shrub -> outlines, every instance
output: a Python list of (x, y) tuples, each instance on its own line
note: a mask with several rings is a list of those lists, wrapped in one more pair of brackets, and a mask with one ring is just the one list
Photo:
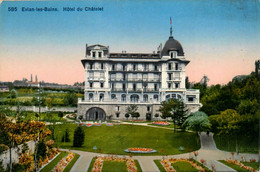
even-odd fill
[(73, 146), (76, 147), (81, 147), (83, 145), (84, 141), (84, 137), (85, 135), (83, 129), (79, 126), (75, 129), (74, 133)]
[(67, 127), (65, 131), (65, 132), (62, 138), (62, 142), (70, 142), (69, 136), (69, 132)]

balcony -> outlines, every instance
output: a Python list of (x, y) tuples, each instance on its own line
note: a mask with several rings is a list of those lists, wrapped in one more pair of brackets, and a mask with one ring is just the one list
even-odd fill
[(95, 77), (88, 77), (88, 81), (105, 81), (105, 77), (99, 77), (101, 78)]
[(116, 69), (111, 69), (111, 71), (108, 71), (113, 73), (118, 72), (124, 72), (139, 73), (149, 73), (153, 72), (154, 73), (158, 73), (162, 71), (160, 70), (146, 69), (137, 69), (135, 70), (131, 69), (127, 69), (123, 70), (123, 68), (114, 68)]
[(96, 67), (91, 67), (93, 68), (87, 67), (86, 69), (90, 71), (104, 71), (105, 69), (104, 67), (103, 69)]
[(182, 79), (179, 77), (170, 77), (172, 78), (167, 77), (166, 80), (169, 81), (180, 81)]

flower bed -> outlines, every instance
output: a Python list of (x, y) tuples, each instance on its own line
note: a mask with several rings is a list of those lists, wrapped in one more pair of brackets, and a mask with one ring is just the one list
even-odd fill
[(237, 160), (228, 159), (226, 160), (225, 161), (231, 164), (238, 165), (240, 167), (250, 171), (251, 172), (256, 172), (258, 171), (253, 168), (245, 165), (244, 164)]
[(153, 153), (157, 151), (152, 149), (146, 148), (129, 148), (125, 150), (125, 152), (138, 153)]
[(69, 152), (68, 156), (65, 158), (60, 160), (60, 161), (55, 167), (52, 171), (53, 172), (59, 172), (63, 171), (66, 167), (71, 161), (74, 157), (76, 155), (73, 153)]
[(104, 123), (108, 126), (113, 126), (113, 123)]
[(104, 161), (121, 162), (126, 162), (127, 170), (129, 172), (137, 172), (137, 168), (134, 160), (129, 158), (121, 158), (112, 156), (106, 157), (98, 156), (93, 166), (92, 171), (93, 172), (101, 172), (103, 167), (103, 163)]
[(160, 161), (162, 165), (167, 172), (176, 172), (176, 171), (172, 166), (171, 164), (173, 163), (180, 162), (185, 162), (189, 163), (195, 168), (199, 171), (204, 172), (206, 171), (205, 168), (204, 168), (188, 159), (177, 159), (171, 158), (169, 159), (163, 159)]
[(170, 125), (168, 122), (154, 122), (151, 124), (157, 125), (161, 125), (165, 126)]
[(81, 123), (78, 125), (83, 126), (91, 127), (93, 124), (91, 123)]

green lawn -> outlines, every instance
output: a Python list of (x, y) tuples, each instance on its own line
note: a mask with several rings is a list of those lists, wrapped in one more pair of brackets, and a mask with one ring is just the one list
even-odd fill
[(259, 170), (259, 162), (242, 162), (244, 165), (249, 166), (257, 170)]
[(74, 153), (75, 155), (71, 162), (70, 162), (64, 170), (63, 172), (69, 172), (76, 162), (80, 156), (79, 154)]
[[(108, 161), (104, 161), (103, 164), (102, 172), (109, 172), (113, 171), (118, 172), (116, 171), (121, 172), (121, 171), (123, 172), (127, 172), (127, 169), (126, 162), (116, 162)], [(91, 172), (96, 159), (97, 158), (93, 158), (90, 164), (87, 172)], [(142, 170), (138, 161), (136, 160), (134, 160), (136, 165), (137, 169), (138, 172), (142, 172)]]
[(160, 171), (161, 172), (166, 172), (166, 171), (163, 166), (160, 162), (160, 160), (154, 160), (154, 162), (157, 166)]
[[(253, 136), (247, 135), (249, 136), (238, 136), (238, 144), (239, 152), (242, 153), (258, 153), (258, 136)], [(225, 135), (216, 135), (215, 133), (214, 138), (215, 142), (218, 149), (231, 152), (236, 152), (236, 146), (235, 139), (229, 136)], [(230, 138), (229, 140), (228, 142), (228, 138)]]
[(224, 160), (220, 160), (218, 161), (228, 166), (237, 171), (242, 172), (247, 172), (249, 171), (245, 169), (240, 167), (237, 165), (232, 164), (227, 162)]
[(108, 161), (104, 161), (103, 164), (102, 172), (111, 172), (111, 170), (114, 172), (127, 172), (127, 169), (126, 162), (116, 162)]
[[(157, 153), (148, 154), (144, 155), (167, 155), (179, 154), (187, 152), (188, 147), (192, 151), (200, 149), (200, 144), (198, 135), (195, 133), (183, 132), (179, 132), (173, 133), (173, 131), (164, 129), (144, 126), (126, 125), (117, 125), (110, 127), (105, 125), (88, 127), (83, 126), (83, 130), (85, 131), (85, 140), (83, 146), (79, 148), (73, 147), (72, 148), (73, 134), (74, 131), (77, 126), (76, 124), (67, 124), (63, 125), (57, 125), (55, 129), (55, 143), (59, 145), (60, 147), (70, 149), (74, 149), (92, 152), (94, 151), (93, 148), (95, 145), (103, 153), (124, 155), (128, 154), (124, 150), (128, 148), (137, 147), (151, 148), (157, 150)], [(71, 141), (66, 143), (61, 142), (62, 136), (66, 128), (68, 128)], [(182, 146), (186, 149), (184, 151), (180, 151), (178, 147)], [(133, 154), (136, 155), (143, 155), (145, 154)]]
[(172, 164), (172, 167), (178, 172), (197, 172), (198, 170), (193, 167), (190, 163), (186, 162), (176, 162)]
[(41, 168), (40, 172), (50, 172), (60, 161), (60, 160), (68, 155), (68, 152), (61, 152), (56, 158), (42, 169)]

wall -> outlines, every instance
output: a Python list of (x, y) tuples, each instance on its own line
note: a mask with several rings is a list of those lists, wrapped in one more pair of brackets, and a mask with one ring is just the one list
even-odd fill
[[(54, 107), (49, 110), (47, 107), (41, 107), (40, 110), (42, 112), (52, 111), (56, 111), (71, 112), (76, 112), (74, 111), (78, 108), (74, 107)], [(39, 112), (39, 107), (37, 106), (22, 106), (22, 108), (24, 111), (28, 111)], [(12, 106), (11, 110), (12, 109), (13, 110), (17, 110), (17, 107), (16, 106)]]
[[(5, 169), (10, 162), (10, 153), (8, 149), (7, 151), (3, 152), (0, 156), (0, 160), (4, 161), (3, 162), (3, 165)], [(19, 145), (18, 148), (17, 148), (12, 149), (12, 163), (17, 163), (19, 162), (19, 158), (18, 149), (19, 147), (20, 151), (19, 152), (21, 152), (22, 146), (23, 145)], [(29, 149), (29, 154), (30, 154), (34, 153), (35, 145), (33, 141), (28, 141), (30, 142), (27, 142)]]

